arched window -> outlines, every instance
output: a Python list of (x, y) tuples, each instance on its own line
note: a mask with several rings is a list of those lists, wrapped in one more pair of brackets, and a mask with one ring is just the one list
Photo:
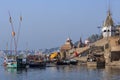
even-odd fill
[(103, 31), (106, 32), (106, 30)]

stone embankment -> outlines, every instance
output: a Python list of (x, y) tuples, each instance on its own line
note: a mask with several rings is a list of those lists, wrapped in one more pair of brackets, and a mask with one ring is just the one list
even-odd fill
[[(108, 43), (108, 42), (107, 38), (102, 38), (104, 39), (101, 39), (93, 43), (92, 43), (88, 46), (80, 48), (77, 48), (76, 51), (77, 51), (79, 55), (85, 52), (89, 51), (89, 49), (93, 46), (103, 46)], [(82, 62), (86, 62), (87, 60), (87, 56), (83, 56), (85, 57), (75, 57), (73, 58), (81, 62), (82, 60)]]

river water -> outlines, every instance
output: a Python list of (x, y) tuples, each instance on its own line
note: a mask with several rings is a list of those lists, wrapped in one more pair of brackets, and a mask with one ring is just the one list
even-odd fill
[(68, 66), (57, 66), (42, 68), (36, 68), (32, 69), (34, 68), (22, 69), (23, 70), (19, 69), (13, 69), (7, 68), (7, 69), (2, 66), (0, 66), (0, 80), (120, 80), (120, 66), (119, 68), (117, 67), (118, 68), (113, 67), (97, 68), (89, 67), (89, 68), (84, 65), (80, 66), (81, 65), (73, 66), (75, 65), (70, 65)]

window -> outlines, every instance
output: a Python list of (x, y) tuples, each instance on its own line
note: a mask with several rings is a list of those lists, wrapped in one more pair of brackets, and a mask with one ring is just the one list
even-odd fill
[(106, 30), (103, 31), (106, 32)]

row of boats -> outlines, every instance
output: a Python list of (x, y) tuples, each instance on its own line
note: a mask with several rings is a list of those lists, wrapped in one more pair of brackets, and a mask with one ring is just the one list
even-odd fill
[(44, 57), (40, 55), (31, 55), (24, 57), (17, 56), (13, 55), (11, 56), (10, 54), (8, 57), (7, 55), (4, 59), (4, 66), (8, 68), (26, 68), (33, 67), (31, 68), (36, 67), (46, 67), (47, 65), (48, 64), (53, 63), (51, 64), (60, 65), (77, 65), (78, 61), (73, 59), (65, 60), (59, 60), (51, 61), (45, 57)]
[(26, 57), (22, 57), (13, 55), (8, 55), (10, 56), (6, 56), (4, 59), (4, 66), (10, 68), (21, 68), (34, 67), (41, 67), (46, 65), (45, 61), (43, 60), (41, 60), (43, 59), (39, 57), (41, 56), (35, 55), (30, 55)]

